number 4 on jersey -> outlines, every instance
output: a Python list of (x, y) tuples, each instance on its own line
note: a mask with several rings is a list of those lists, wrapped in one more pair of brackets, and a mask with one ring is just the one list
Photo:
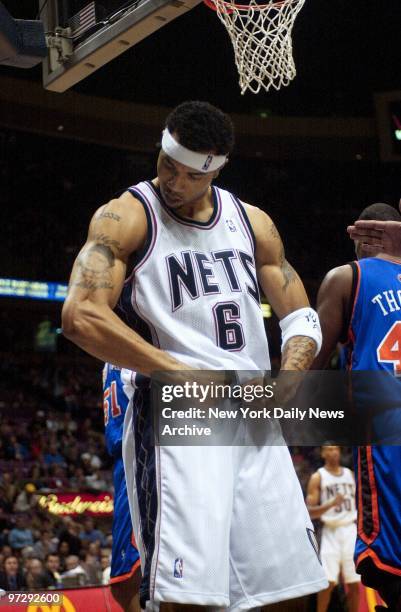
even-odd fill
[(121, 415), (121, 408), (118, 403), (117, 394), (117, 390), (116, 381), (112, 381), (111, 386), (106, 388), (104, 392), (104, 400), (103, 404), (104, 412), (104, 421), (107, 426), (109, 419), (109, 415), (111, 411), (112, 419)]
[(401, 321), (397, 321), (392, 326), (383, 339), (377, 349), (377, 357), (379, 362), (384, 363), (394, 363), (394, 376), (401, 376)]

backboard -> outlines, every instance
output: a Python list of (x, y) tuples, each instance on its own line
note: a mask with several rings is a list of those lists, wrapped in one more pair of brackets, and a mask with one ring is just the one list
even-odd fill
[(46, 89), (62, 93), (151, 34), (197, 5), (202, 0), (39, 0), (40, 15), (52, 44), (47, 57), (43, 63), (43, 82)]

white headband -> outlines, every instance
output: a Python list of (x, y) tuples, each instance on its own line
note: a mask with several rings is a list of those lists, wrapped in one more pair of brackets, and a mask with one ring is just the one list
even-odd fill
[(199, 172), (205, 173), (214, 171), (220, 168), (227, 162), (227, 155), (214, 155), (210, 153), (201, 153), (192, 151), (186, 148), (176, 141), (170, 133), (167, 127), (163, 130), (162, 143), (162, 149), (171, 158)]

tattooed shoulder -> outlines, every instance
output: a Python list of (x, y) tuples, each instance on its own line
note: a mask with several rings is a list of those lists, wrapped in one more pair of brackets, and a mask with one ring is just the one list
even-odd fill
[(96, 220), (105, 219), (110, 219), (115, 221), (118, 222), (121, 220), (121, 216), (115, 213), (107, 211), (102, 211), (97, 215), (95, 216)]

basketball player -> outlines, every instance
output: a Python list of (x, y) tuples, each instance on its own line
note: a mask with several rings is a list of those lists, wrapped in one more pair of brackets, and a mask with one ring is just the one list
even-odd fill
[(139, 553), (135, 545), (130, 514), (122, 454), (122, 443), (124, 419), (128, 404), (129, 398), (125, 391), (121, 376), (121, 369), (109, 364), (105, 364), (103, 372), (103, 392), (105, 431), (106, 445), (109, 453), (114, 459), (113, 475), (114, 493), (114, 504), (112, 534), (113, 539), (110, 580), (112, 595), (121, 606), (125, 612), (140, 612), (139, 600), (140, 568)]
[(359, 600), (359, 587), (360, 577), (355, 571), (353, 559), (356, 535), (355, 481), (351, 470), (341, 465), (341, 447), (325, 443), (321, 450), (321, 455), (324, 461), (324, 466), (320, 468), (311, 476), (307, 490), (307, 506), (312, 519), (320, 519), (323, 524), (320, 549), (322, 564), (329, 582), (329, 588), (318, 593), (318, 612), (326, 612), (329, 606), (332, 590), (337, 583), (341, 572), (344, 583), (348, 585), (347, 595), (349, 612), (358, 612)]
[[(322, 349), (313, 366), (320, 369), (325, 366), (338, 341), (345, 343), (349, 360), (349, 367), (354, 370), (387, 371), (397, 377), (401, 372), (401, 293), (400, 289), (401, 269), (401, 258), (393, 257), (378, 251), (373, 258), (357, 240), (355, 244), (358, 261), (333, 269), (325, 276), (318, 295), (318, 311), (321, 320), (324, 340)], [(399, 467), (401, 463), (401, 446), (375, 446), (356, 447), (354, 454), (357, 489), (358, 533), (355, 550), (356, 566), (364, 584), (377, 590), (391, 611), (401, 611), (401, 549), (399, 545), (399, 535), (401, 531), (401, 481)], [(360, 220), (401, 222), (401, 217), (395, 209), (385, 204), (372, 204), (361, 213)], [(400, 379), (394, 378), (394, 385)]]
[[(351, 238), (363, 244), (364, 249), (367, 253), (374, 254), (378, 250), (391, 256), (401, 257), (401, 223), (396, 221), (385, 221), (359, 220), (353, 225), (348, 227), (347, 230)], [(399, 205), (401, 211), (401, 199)]]
[[(301, 280), (285, 258), (282, 242), (273, 222), (265, 213), (212, 184), (226, 163), (233, 146), (233, 126), (228, 116), (206, 102), (185, 102), (174, 109), (167, 119), (157, 166), (157, 177), (129, 188), (120, 198), (111, 201), (96, 212), (90, 224), (88, 239), (74, 263), (68, 295), (63, 310), (63, 327), (67, 336), (92, 355), (131, 371), (134, 393), (125, 418), (123, 450), (130, 507), (143, 575), (140, 592), (141, 606), (149, 610), (165, 609), (166, 601), (174, 611), (186, 606), (246, 610), (321, 590), (328, 585), (317, 556), (313, 529), (287, 447), (154, 445), (148, 378), (154, 371), (185, 371), (198, 369), (263, 371), (271, 367), (260, 304), (259, 283), (279, 318), (282, 331), (282, 369), (307, 370), (321, 345), (319, 319), (310, 306)], [(127, 274), (122, 300), (130, 327), (113, 312)]]

